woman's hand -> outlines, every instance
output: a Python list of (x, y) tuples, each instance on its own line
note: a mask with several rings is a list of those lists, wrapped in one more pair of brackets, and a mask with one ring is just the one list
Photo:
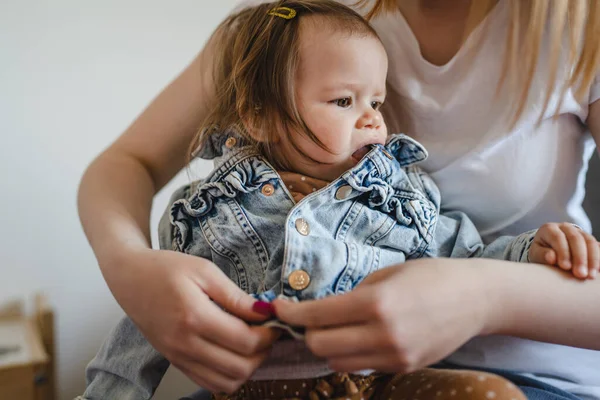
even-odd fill
[(317, 355), (328, 359), (330, 367), (335, 370), (349, 372), (364, 369), (374, 369), (387, 372), (410, 372), (436, 362), (445, 357), (471, 338), (485, 330), (486, 319), (490, 314), (485, 276), (475, 264), (456, 259), (420, 259), (397, 266), (384, 269), (372, 274), (351, 293), (319, 300), (295, 303), (278, 300), (274, 303), (277, 316), (288, 323), (307, 327), (307, 345)]
[(174, 365), (200, 386), (212, 391), (231, 393), (249, 378), (265, 357), (268, 349), (278, 336), (274, 331), (264, 327), (251, 327), (244, 321), (260, 321), (266, 317), (252, 310), (254, 300), (230, 281), (215, 265), (204, 259), (170, 251), (150, 250), (145, 249), (125, 259), (117, 289), (121, 295), (116, 296), (125, 310), (152, 345)]

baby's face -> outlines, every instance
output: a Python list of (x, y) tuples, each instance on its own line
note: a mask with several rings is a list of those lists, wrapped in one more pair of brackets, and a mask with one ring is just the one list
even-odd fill
[(368, 145), (376, 143), (384, 144), (387, 136), (387, 129), (379, 109), (386, 95), (387, 56), (383, 47), (378, 39), (372, 36), (338, 33), (318, 23), (317, 19), (309, 20), (301, 26), (300, 53), (300, 62), (296, 77), (296, 98), (300, 114), (309, 128), (333, 153), (328, 152), (302, 135), (295, 135), (294, 139), (302, 150), (323, 165), (306, 159), (288, 148), (285, 152), (295, 171), (313, 177), (330, 181), (339, 177), (342, 173), (356, 165), (368, 150)]

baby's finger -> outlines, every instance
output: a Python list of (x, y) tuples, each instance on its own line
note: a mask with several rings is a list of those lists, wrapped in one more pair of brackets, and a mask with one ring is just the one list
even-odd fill
[(552, 249), (548, 247), (544, 247), (538, 243), (534, 243), (531, 247), (529, 251), (528, 262), (555, 266), (557, 262), (556, 252)]
[(554, 262), (562, 269), (567, 270), (571, 270), (571, 258), (568, 241), (564, 232), (560, 228), (558, 224), (546, 224), (541, 227), (536, 236), (542, 243), (543, 247), (551, 247), (555, 252), (557, 258)]
[(586, 234), (585, 238), (587, 245), (588, 256), (588, 260), (589, 278), (595, 279), (597, 276), (600, 269), (600, 245), (592, 235)]
[(548, 248), (543, 246), (542, 244), (535, 240), (530, 247), (528, 252), (527, 261), (531, 263), (545, 264), (546, 263), (545, 259), (545, 255)]
[(557, 263), (557, 256), (556, 252), (552, 249), (547, 248), (543, 248), (541, 252), (545, 264), (552, 265), (558, 264)]
[(571, 255), (571, 262), (574, 275), (579, 278), (588, 278), (588, 262), (587, 245), (585, 237), (585, 232), (571, 224), (565, 223), (567, 224), (561, 224), (561, 229), (566, 236), (568, 241)]

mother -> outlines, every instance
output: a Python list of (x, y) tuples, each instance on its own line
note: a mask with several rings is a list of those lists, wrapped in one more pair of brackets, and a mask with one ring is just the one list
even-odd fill
[[(384, 107), (389, 128), (411, 134), (427, 147), (431, 157), (423, 164), (440, 186), (446, 207), (468, 212), (486, 238), (526, 231), (549, 221), (569, 221), (589, 230), (591, 226), (581, 206), (587, 162), (600, 135), (600, 83), (597, 77), (600, 64), (600, 3), (596, 0), (553, 1), (549, 0), (368, 0), (359, 2), (376, 17), (372, 21), (388, 51), (390, 62), (388, 101)], [(600, 400), (600, 280), (578, 281), (557, 270), (546, 267), (485, 260), (436, 260), (417, 260), (374, 274), (351, 294), (303, 304), (276, 303), (277, 312), (286, 321), (309, 326), (307, 343), (315, 353), (329, 359), (331, 366), (346, 371), (370, 368), (393, 371), (410, 371), (446, 359), (446, 367), (482, 368), (520, 372), (508, 377), (521, 385), (521, 376), (531, 377), (585, 398)], [(210, 262), (182, 254), (150, 249), (149, 216), (153, 195), (184, 167), (188, 147), (211, 99), (210, 57), (213, 51), (210, 41), (188, 68), (160, 94), (116, 142), (93, 162), (82, 179), (79, 196), (80, 217), (106, 280), (118, 302), (157, 349), (199, 385), (214, 390), (231, 390), (247, 379), (262, 360), (275, 337), (268, 330), (249, 326), (245, 321), (264, 318), (253, 310), (253, 300), (238, 289)], [(231, 369), (245, 372), (232, 377)], [(538, 391), (525, 391), (532, 399)], [(554, 390), (545, 386), (544, 397)]]

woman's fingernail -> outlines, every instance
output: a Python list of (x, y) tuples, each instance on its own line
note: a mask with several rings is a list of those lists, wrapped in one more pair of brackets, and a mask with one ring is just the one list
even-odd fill
[(588, 275), (588, 271), (586, 267), (585, 266), (581, 266), (578, 268), (579, 274), (583, 277), (587, 277)]
[(594, 269), (593, 268), (590, 272), (591, 278), (594, 279), (596, 278), (598, 274), (598, 270)]
[(274, 316), (275, 314), (275, 310), (272, 304), (270, 303), (265, 302), (261, 301), (256, 301), (253, 305), (252, 307), (253, 311), (265, 316)]

